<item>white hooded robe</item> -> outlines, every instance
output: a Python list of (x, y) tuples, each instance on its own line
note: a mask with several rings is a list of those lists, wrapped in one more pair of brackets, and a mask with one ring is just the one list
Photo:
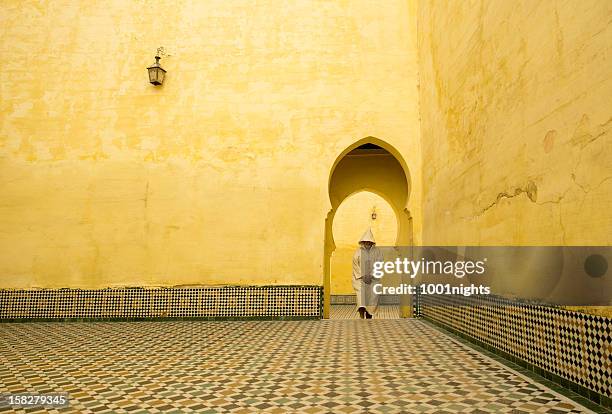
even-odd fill
[[(371, 283), (367, 284), (363, 282), (363, 276), (367, 274), (372, 274), (373, 267), (373, 263), (377, 261), (384, 261), (383, 256), (381, 251), (374, 244), (370, 249), (360, 246), (356, 251), (353, 257), (353, 271), (352, 284), (356, 294), (356, 302), (357, 308), (364, 307), (370, 315), (375, 315), (378, 308), (379, 295), (374, 292), (373, 288), (374, 284), (379, 283), (379, 279), (373, 278)], [(375, 243), (374, 238), (370, 229), (368, 229), (361, 238), (359, 242), (368, 241)]]

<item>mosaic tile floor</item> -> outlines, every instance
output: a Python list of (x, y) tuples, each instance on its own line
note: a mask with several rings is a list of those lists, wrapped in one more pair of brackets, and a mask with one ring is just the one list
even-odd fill
[[(166, 412), (305, 413), (457, 413), (575, 413), (588, 411), (575, 403), (455, 340), (420, 320), (391, 320), (259, 321), (227, 322), (183, 321), (68, 323), (0, 323), (0, 393), (65, 391), (70, 394), (70, 408), (48, 412), (111, 413), (135, 412), (148, 413)], [(29, 409), (16, 412), (47, 412), (41, 409)], [(12, 411), (5, 406), (0, 412)]]
[[(355, 305), (332, 305), (330, 313), (330, 319), (360, 319)], [(400, 310), (399, 305), (380, 305), (378, 311), (374, 317), (374, 319), (398, 319), (400, 316)]]

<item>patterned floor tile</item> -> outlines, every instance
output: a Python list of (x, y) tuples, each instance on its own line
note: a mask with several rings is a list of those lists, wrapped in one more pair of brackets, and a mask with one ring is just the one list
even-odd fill
[[(466, 346), (419, 320), (382, 319), (376, 320), (272, 321), (217, 322), (190, 321), (0, 324), (0, 392), (70, 392), (70, 407), (47, 411), (39, 408), (19, 409), (15, 412), (130, 413), (134, 412), (287, 413), (452, 413), (456, 412), (561, 413), (589, 412), (585, 408)], [(0, 412), (12, 412), (6, 405)]]

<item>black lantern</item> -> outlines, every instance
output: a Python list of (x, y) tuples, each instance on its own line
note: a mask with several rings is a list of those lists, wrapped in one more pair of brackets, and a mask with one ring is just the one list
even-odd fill
[(159, 55), (155, 56), (156, 62), (151, 66), (147, 68), (148, 70), (149, 79), (150, 83), (156, 85), (160, 85), (163, 83), (166, 71), (160, 66), (159, 61), (161, 59)]

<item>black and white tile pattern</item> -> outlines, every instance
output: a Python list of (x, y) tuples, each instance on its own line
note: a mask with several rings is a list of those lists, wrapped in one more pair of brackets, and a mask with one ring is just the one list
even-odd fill
[(187, 318), (191, 317), (208, 318), (320, 318), (322, 314), (322, 286), (224, 286), (219, 287), (167, 288), (125, 288), (90, 290), (82, 289), (0, 290), (0, 319), (47, 319), (92, 318), (127, 319), (134, 318)]
[[(168, 412), (177, 413), (457, 413), (569, 413), (590, 412), (583, 407), (416, 319), (390, 320), (248, 321), (195, 321), (48, 323), (0, 323), (0, 393), (38, 392), (42, 393), (63, 391), (70, 394), (70, 407), (60, 410), (27, 409), (28, 412), (123, 413), (129, 412), (150, 413)], [(13, 412), (12, 408), (4, 406), (0, 412)]]
[(609, 398), (612, 393), (612, 320), (605, 317), (580, 313), (552, 307), (527, 304), (496, 297), (468, 297), (424, 295), (418, 298), (420, 315), (445, 325), (529, 363)]

